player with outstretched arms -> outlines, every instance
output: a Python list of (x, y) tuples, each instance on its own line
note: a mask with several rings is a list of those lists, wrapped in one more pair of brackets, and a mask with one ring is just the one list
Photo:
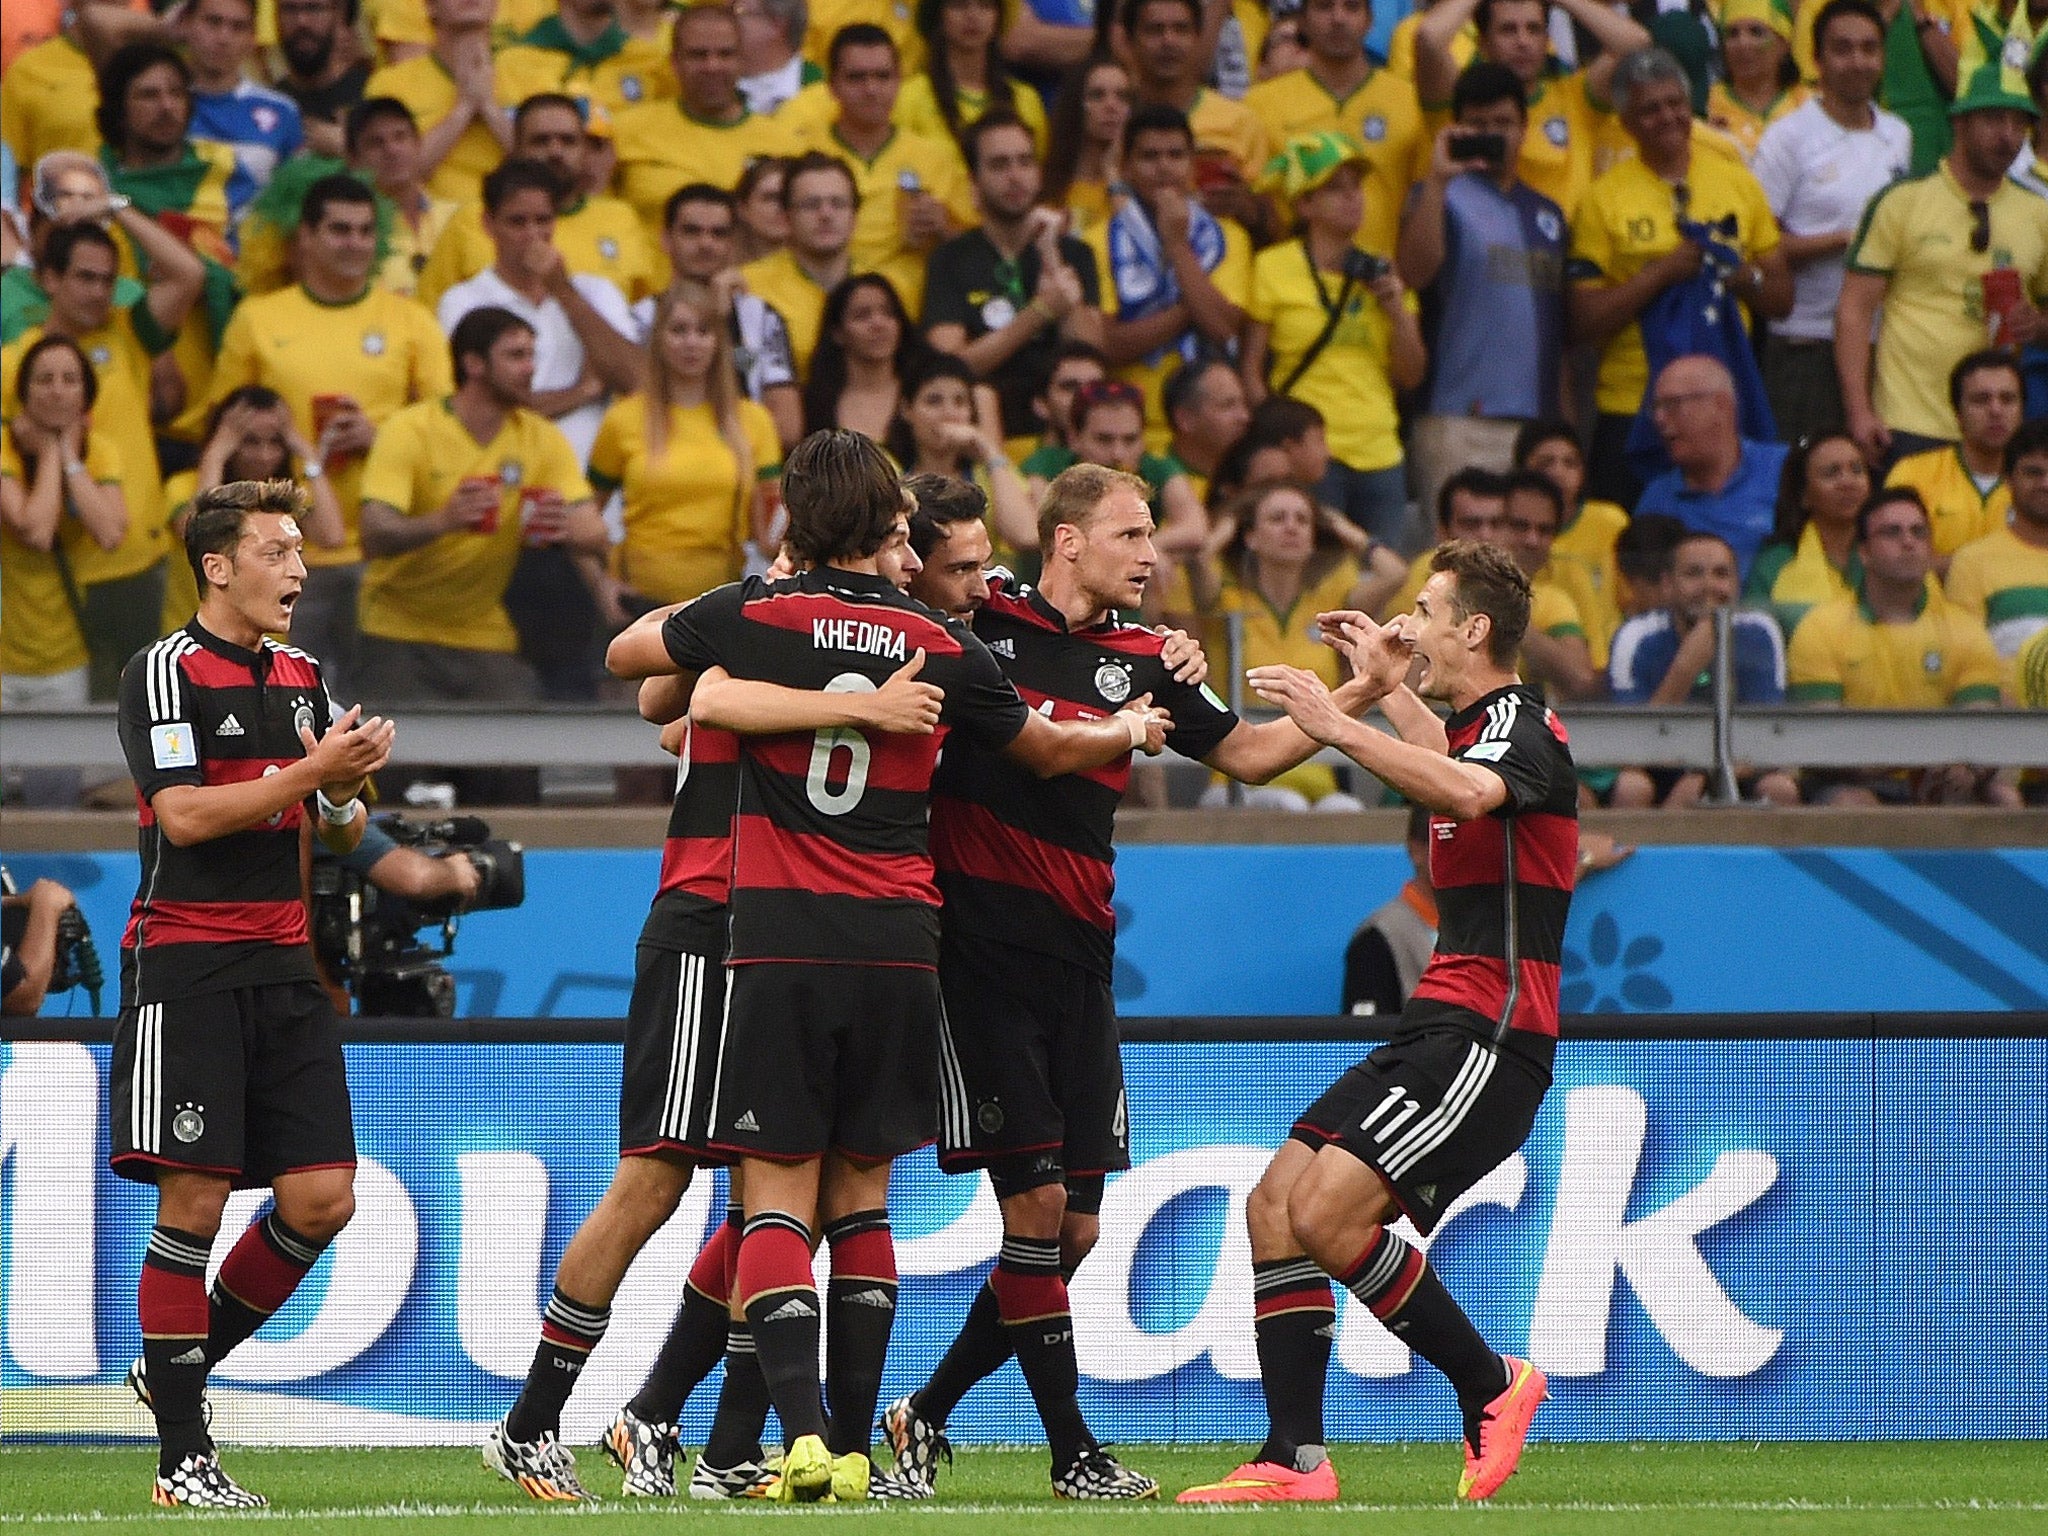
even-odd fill
[[(1399, 740), (1346, 716), (1314, 674), (1291, 667), (1254, 668), (1250, 684), (1312, 736), (1335, 747), (1431, 814), (1430, 869), (1441, 917), (1436, 948), (1392, 1038), (1343, 1076), (1302, 1115), (1248, 1200), (1257, 1349), (1271, 1432), (1260, 1453), (1219, 1482), (1182, 1493), (1182, 1503), (1336, 1500), (1338, 1482), (1323, 1445), (1322, 1401), (1336, 1313), (1327, 1275), (1337, 1279), (1407, 1346), (1442, 1371), (1456, 1391), (1467, 1445), (1459, 1498), (1488, 1499), (1514, 1470), (1547, 1381), (1537, 1367), (1490, 1349), (1418, 1248), (1390, 1229), (1403, 1214), (1426, 1237), (1452, 1203), (1524, 1142), (1549, 1084), (1558, 1028), (1559, 964), (1577, 857), (1577, 787), (1564, 726), (1513, 670), (1529, 612), (1529, 581), (1502, 550), (1456, 540), (1438, 547), (1413, 611), (1381, 629), (1360, 613), (1322, 615), (1323, 631), (1369, 685)], [(1451, 706), (1445, 722), (1401, 682), (1417, 660), (1421, 694)]]
[[(266, 636), (288, 630), (306, 580), (300, 525), (308, 502), (291, 481), (234, 481), (200, 494), (184, 531), (185, 551), (203, 597), (195, 619), (130, 659), (121, 678), (117, 732), (137, 791), (141, 878), (122, 946), (122, 998), (110, 1074), (111, 1168), (122, 1177), (156, 1184), (156, 1214), (137, 1284), (143, 1355), (130, 1367), (129, 1385), (155, 1417), (160, 1450), (152, 1497), (157, 1505), (233, 1510), (266, 1504), (223, 1471), (210, 1436), (205, 1390), (209, 1370), (281, 1307), (352, 1214), (356, 1149), (338, 1018), (314, 968), (300, 865), (311, 832), (337, 854), (355, 849), (366, 821), (359, 790), (389, 756), (394, 727), (353, 707), (335, 719), (317, 660)], [(226, 1254), (209, 1294), (206, 1267), (232, 1189), (269, 1185), (275, 1202)]]
[[(793, 554), (813, 568), (782, 581), (751, 580), (712, 592), (669, 617), (656, 633), (628, 629), (607, 656), (616, 675), (638, 677), (721, 668), (730, 678), (700, 677), (691, 705), (696, 720), (742, 734), (728, 994), (708, 1141), (716, 1152), (739, 1159), (746, 1216), (736, 1280), (786, 1443), (779, 1495), (792, 1502), (865, 1497), (872, 1472), (869, 1449), (897, 1282), (885, 1200), (892, 1159), (934, 1137), (939, 1087), (938, 897), (925, 836), (935, 759), (953, 731), (1049, 775), (1103, 766), (1138, 746), (1159, 751), (1171, 721), (1142, 698), (1105, 719), (1055, 724), (1030, 710), (971, 632), (905, 598), (876, 568), (884, 544), (907, 540), (907, 500), (885, 455), (860, 434), (828, 430), (804, 440), (786, 462), (783, 487)], [(868, 691), (909, 665), (944, 695), (937, 730), (926, 736), (875, 734), (849, 729), (778, 735), (740, 708), (732, 683), (751, 680), (830, 692)], [(811, 1276), (812, 1234), (820, 1224), (831, 1255), (828, 1422), (818, 1372), (822, 1311)]]

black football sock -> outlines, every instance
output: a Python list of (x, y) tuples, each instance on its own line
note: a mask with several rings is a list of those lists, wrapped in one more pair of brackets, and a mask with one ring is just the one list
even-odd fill
[(1473, 1439), (1479, 1414), (1507, 1385), (1507, 1369), (1500, 1355), (1490, 1348), (1438, 1278), (1422, 1252), (1381, 1227), (1355, 1262), (1338, 1278), (1391, 1332), (1445, 1375), (1457, 1394), (1469, 1441)]
[(785, 1449), (806, 1434), (825, 1438), (827, 1427), (818, 1374), (821, 1315), (811, 1267), (811, 1237), (807, 1224), (787, 1213), (767, 1210), (746, 1223), (739, 1256), (738, 1283), (763, 1376), (783, 1428)]
[(933, 1371), (927, 1385), (912, 1395), (912, 1407), (923, 1418), (941, 1429), (966, 1392), (1000, 1368), (1013, 1352), (1010, 1335), (1002, 1320), (1000, 1306), (993, 1286), (985, 1282), (972, 1304), (955, 1339)]
[(701, 1456), (709, 1466), (723, 1470), (761, 1458), (761, 1442), (770, 1402), (766, 1381), (761, 1371), (749, 1327), (743, 1323), (731, 1323), (728, 1334), (725, 1373), (711, 1429)]
[(210, 1364), (216, 1363), (255, 1332), (287, 1300), (327, 1246), (301, 1236), (283, 1222), (274, 1209), (245, 1232), (224, 1259), (210, 1295), (210, 1322), (206, 1353)]
[(567, 1297), (557, 1285), (544, 1312), (540, 1340), (521, 1393), (508, 1414), (504, 1427), (508, 1439), (528, 1444), (546, 1433), (558, 1432), (562, 1410), (590, 1354), (601, 1339), (609, 1323), (610, 1308), (592, 1309)]
[[(1306, 1256), (1253, 1263), (1256, 1348), (1270, 1425), (1269, 1438), (1254, 1459), (1309, 1471), (1324, 1458), (1323, 1408), (1325, 1383), (1335, 1329), (1335, 1300), (1327, 1276)], [(1310, 1452), (1303, 1466), (1302, 1451)]]
[(1055, 1469), (1066, 1469), (1083, 1451), (1096, 1445), (1078, 1406), (1078, 1373), (1069, 1300), (1061, 1269), (1059, 1240), (1005, 1235), (990, 1283), (996, 1294), (1004, 1322), (1045, 1429)]
[(729, 1299), (740, 1236), (740, 1224), (729, 1217), (704, 1245), (688, 1277), (681, 1308), (642, 1385), (627, 1407), (644, 1422), (674, 1425), (689, 1395), (712, 1371), (727, 1349)]
[(160, 1443), (159, 1473), (168, 1476), (188, 1454), (205, 1450), (210, 1443), (203, 1419), (203, 1397), (208, 1369), (207, 1340), (210, 1319), (204, 1275), (211, 1245), (206, 1237), (158, 1224), (150, 1235), (139, 1277), (138, 1311), (149, 1390)]
[(831, 1269), (827, 1301), (827, 1389), (832, 1411), (830, 1447), (835, 1456), (870, 1450), (896, 1305), (898, 1286), (892, 1235), (886, 1210), (875, 1209), (848, 1214), (825, 1227)]

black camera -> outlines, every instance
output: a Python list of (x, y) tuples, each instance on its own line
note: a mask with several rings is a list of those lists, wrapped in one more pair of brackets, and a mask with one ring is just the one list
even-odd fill
[[(103, 966), (86, 918), (74, 902), (58, 915), (54, 938), (55, 952), (47, 994), (57, 994), (81, 987), (86, 991), (92, 1015), (100, 1015), (104, 978)], [(0, 940), (9, 950), (19, 947), (26, 930), (29, 915), (25, 907), (15, 906), (0, 914)], [(0, 893), (11, 898), (20, 894), (9, 872), (0, 865)]]
[[(313, 942), (321, 963), (351, 994), (364, 1014), (409, 1017), (452, 1017), (456, 1005), (454, 980), (441, 962), (453, 953), (460, 913), (514, 908), (524, 900), (523, 848), (517, 843), (491, 837), (489, 825), (479, 818), (459, 816), (422, 824), (390, 813), (374, 818), (375, 825), (399, 845), (436, 858), (465, 858), (476, 868), (480, 881), (476, 895), (465, 902), (453, 896), (418, 902), (378, 888), (366, 874), (338, 857), (316, 857), (311, 874)], [(421, 942), (421, 930), (439, 927), (439, 947)]]
[(1393, 271), (1392, 261), (1383, 256), (1353, 248), (1345, 253), (1342, 271), (1346, 278), (1363, 285), (1370, 286)]
[(1461, 131), (1451, 134), (1447, 146), (1450, 157), (1454, 162), (1482, 162), (1497, 166), (1505, 162), (1507, 151), (1506, 135), (1495, 132)]

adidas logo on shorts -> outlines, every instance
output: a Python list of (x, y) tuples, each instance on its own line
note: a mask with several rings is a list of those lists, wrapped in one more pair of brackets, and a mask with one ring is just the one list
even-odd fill
[(750, 1110), (743, 1113), (734, 1123), (734, 1130), (759, 1133), (760, 1126), (753, 1112)]
[(216, 728), (214, 734), (218, 737), (239, 737), (244, 735), (245, 731), (234, 714), (230, 713)]

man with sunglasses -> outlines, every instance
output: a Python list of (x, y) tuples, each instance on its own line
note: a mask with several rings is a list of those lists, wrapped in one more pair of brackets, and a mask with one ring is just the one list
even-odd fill
[(2011, 38), (2001, 38), (1993, 21), (1974, 16), (1963, 53), (1961, 86), (1951, 107), (1954, 147), (1930, 175), (1894, 184), (1874, 200), (1851, 248), (1834, 327), (1835, 356), (1848, 428), (1873, 461), (1889, 462), (1955, 441), (1960, 433), (1946, 384), (1956, 362), (1986, 345), (2023, 345), (2043, 336), (2039, 298), (2048, 291), (2048, 205), (2006, 177), (2039, 112), (2023, 79), (2028, 39), (2022, 14)]

